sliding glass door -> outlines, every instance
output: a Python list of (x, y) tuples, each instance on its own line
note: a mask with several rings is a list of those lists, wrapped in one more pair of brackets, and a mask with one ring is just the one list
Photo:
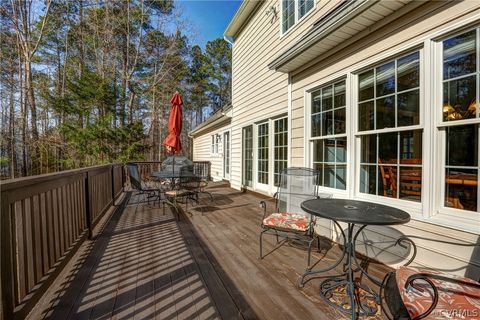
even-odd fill
[(253, 185), (253, 130), (253, 126), (243, 127), (242, 137), (242, 141), (243, 145), (242, 150), (243, 159), (242, 160), (243, 164), (243, 168), (242, 177), (243, 186), (247, 186), (252, 187)]

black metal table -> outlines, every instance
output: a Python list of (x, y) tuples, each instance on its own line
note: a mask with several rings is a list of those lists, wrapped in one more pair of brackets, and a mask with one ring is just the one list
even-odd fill
[[(303, 286), (305, 277), (311, 275), (328, 271), (335, 268), (346, 258), (344, 265), (344, 273), (340, 275), (332, 277), (322, 282), (320, 286), (320, 293), (327, 303), (340, 310), (351, 314), (353, 320), (360, 316), (366, 316), (375, 314), (377, 310), (370, 308), (367, 304), (363, 303), (357, 295), (357, 288), (361, 288), (371, 294), (375, 302), (379, 303), (379, 296), (374, 291), (367, 287), (356, 283), (354, 277), (354, 272), (358, 271), (364, 275), (377, 285), (381, 285), (381, 282), (367, 273), (367, 272), (358, 261), (355, 255), (355, 241), (362, 230), (369, 225), (395, 225), (404, 224), (410, 221), (410, 215), (406, 212), (402, 210), (388, 206), (364, 201), (341, 199), (316, 199), (304, 201), (301, 205), (302, 209), (306, 212), (315, 216), (332, 220), (337, 226), (341, 232), (344, 241), (343, 252), (340, 258), (331, 266), (327, 268), (316, 270), (307, 270), (304, 275), (300, 278), (299, 285)], [(350, 303), (349, 308), (345, 308), (330, 301), (329, 296), (331, 296), (333, 290), (341, 286), (345, 286), (350, 299)], [(348, 223), (347, 236), (338, 222)], [(354, 229), (355, 225), (361, 225), (355, 233)], [(355, 261), (356, 269), (352, 268)]]

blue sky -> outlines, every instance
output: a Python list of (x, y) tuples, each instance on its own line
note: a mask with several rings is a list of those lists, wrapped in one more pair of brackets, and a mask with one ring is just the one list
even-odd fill
[(242, 1), (238, 0), (177, 0), (178, 5), (184, 8), (183, 13), (184, 18), (192, 22), (193, 27), (196, 31), (195, 37), (192, 42), (199, 45), (204, 49), (207, 42), (220, 37), (223, 38), (223, 33)]

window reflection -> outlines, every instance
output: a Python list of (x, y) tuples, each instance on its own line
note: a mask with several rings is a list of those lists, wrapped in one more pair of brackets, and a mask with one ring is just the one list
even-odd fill
[(347, 144), (346, 137), (341, 137), (343, 138), (312, 140), (313, 148), (313, 162), (314, 168), (320, 172), (318, 185), (333, 188), (346, 190), (346, 164)]
[(446, 139), (445, 180), (445, 185), (444, 206), (471, 211), (478, 211), (477, 201), (478, 177), (478, 125), (465, 125), (463, 126), (454, 126), (446, 128), (447, 141)]
[(421, 200), (422, 178), (422, 130), (405, 131), (367, 135), (361, 137), (361, 156), (360, 191), (364, 193), (374, 194), (382, 196), (420, 202)]

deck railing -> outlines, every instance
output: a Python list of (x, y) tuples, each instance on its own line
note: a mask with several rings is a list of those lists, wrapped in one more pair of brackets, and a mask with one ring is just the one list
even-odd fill
[(3, 181), (1, 185), (0, 239), (1, 280), (0, 295), (2, 303), (0, 307), (0, 319), (20, 319), (25, 317), (87, 237), (92, 237), (93, 229), (123, 191), (125, 177), (123, 164), (109, 164), (80, 169)]

